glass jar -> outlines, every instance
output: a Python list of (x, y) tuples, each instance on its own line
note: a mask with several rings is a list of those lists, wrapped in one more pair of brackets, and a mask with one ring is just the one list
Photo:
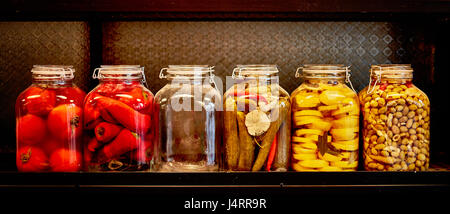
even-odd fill
[(296, 73), (296, 77), (301, 76), (298, 72), (301, 68), (304, 81), (291, 95), (293, 128), (292, 147), (293, 151), (292, 156), (292, 168), (296, 171), (357, 171), (358, 161), (359, 119), (359, 106), (358, 97), (355, 91), (348, 87), (345, 83), (347, 82), (351, 84), (349, 70), (347, 66), (326, 64), (322, 65), (316, 64), (311, 64), (298, 69)]
[(153, 155), (154, 127), (152, 123), (153, 101), (153, 94), (143, 85), (146, 84), (144, 69), (137, 65), (103, 65), (94, 71), (93, 78), (101, 80), (99, 85), (92, 90), (86, 97), (84, 105), (84, 127), (86, 139), (84, 145), (84, 155), (85, 169), (88, 171), (143, 171), (151, 169)]
[(82, 166), (82, 152), (81, 148), (82, 134), (82, 108), (85, 95), (83, 91), (73, 84), (74, 72), (73, 66), (41, 65), (34, 65), (32, 69), (32, 85), (22, 92), (17, 99), (15, 107), (16, 115), (16, 164), (19, 171), (36, 172), (52, 171), (67, 172), (79, 171)]
[(413, 70), (410, 65), (391, 64), (389, 65), (372, 65), (369, 85), (359, 93), (364, 119), (364, 127), (363, 131), (364, 143), (364, 166), (366, 170), (373, 171), (423, 171), (428, 169), (430, 157), (430, 103), (426, 94), (412, 84)]
[(233, 71), (233, 77), (235, 83), (224, 95), (224, 125), (225, 169), (229, 171), (287, 171), (288, 167), (290, 148), (290, 106), (289, 95), (284, 89), (279, 86), (278, 75), (278, 69), (276, 65), (238, 65)]
[(169, 65), (168, 68), (161, 69), (160, 78), (171, 81), (163, 87), (155, 96), (155, 100), (158, 124), (158, 136), (157, 151), (161, 153), (158, 156), (158, 170), (161, 171), (189, 172), (204, 171), (218, 171), (220, 162), (220, 149), (219, 151), (220, 139), (221, 111), (222, 101), (221, 94), (216, 88), (214, 81), (213, 68), (206, 65)]

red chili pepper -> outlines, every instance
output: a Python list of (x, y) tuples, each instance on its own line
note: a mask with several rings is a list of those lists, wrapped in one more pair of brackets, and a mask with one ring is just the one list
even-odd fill
[(243, 96), (247, 99), (251, 99), (256, 101), (260, 100), (266, 103), (267, 104), (268, 102), (266, 98), (265, 97), (258, 94), (254, 94), (247, 92), (249, 91), (241, 92), (236, 92), (235, 90), (235, 92), (231, 94), (231, 95), (235, 97), (239, 97)]
[(111, 140), (118, 135), (122, 128), (122, 127), (117, 125), (105, 122), (101, 122), (96, 126), (95, 131), (96, 139), (101, 142), (107, 142)]
[(100, 115), (101, 113), (103, 118), (102, 112), (107, 115), (130, 130), (137, 132), (140, 134), (145, 134), (150, 128), (151, 118), (149, 115), (143, 114), (137, 111), (125, 104), (119, 101), (106, 97), (99, 97), (96, 101), (98, 102), (100, 109)]
[(269, 153), (267, 162), (266, 166), (266, 170), (270, 172), (271, 167), (273, 163), (275, 157), (277, 145), (277, 142), (278, 134), (277, 134), (274, 139), (271, 146)]
[(122, 129), (122, 130), (117, 136), (111, 143), (107, 144), (98, 151), (98, 155), (97, 157), (99, 162), (102, 163), (106, 162), (110, 160), (115, 157), (119, 156), (127, 152), (137, 149), (139, 145), (140, 145), (142, 140), (140, 138), (136, 133), (134, 133), (127, 129)]

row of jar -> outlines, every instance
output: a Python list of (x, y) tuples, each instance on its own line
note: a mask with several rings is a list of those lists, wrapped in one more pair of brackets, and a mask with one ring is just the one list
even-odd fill
[[(181, 65), (161, 69), (160, 77), (170, 81), (155, 96), (147, 89), (143, 67), (136, 66), (102, 66), (94, 71), (93, 78), (101, 81), (88, 95), (73, 84), (74, 70), (71, 66), (34, 66), (32, 70), (33, 84), (19, 95), (16, 104), (17, 167), (19, 171), (152, 171), (186, 172), (209, 171), (353, 171), (358, 169), (358, 153), (362, 150), (365, 171), (420, 171), (428, 169), (430, 157), (430, 103), (426, 95), (412, 84), (413, 71), (409, 65), (372, 65), (370, 72), (370, 84), (357, 95), (351, 85), (349, 68), (342, 65), (307, 65), (297, 70), (296, 77), (303, 77), (303, 82), (290, 96), (278, 83), (278, 68), (273, 65), (239, 65), (233, 71), (232, 76), (234, 83), (223, 95), (217, 90), (212, 67)], [(363, 115), (362, 145), (360, 149), (360, 108)]]

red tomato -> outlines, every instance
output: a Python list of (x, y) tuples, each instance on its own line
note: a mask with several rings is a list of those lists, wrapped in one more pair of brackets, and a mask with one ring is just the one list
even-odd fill
[(19, 142), (30, 145), (35, 144), (42, 141), (45, 137), (47, 132), (46, 127), (45, 121), (39, 117), (31, 114), (28, 114), (18, 119), (17, 124), (17, 129), (16, 131)]
[(57, 140), (53, 138), (47, 138), (49, 139), (45, 139), (41, 144), (40, 142), (40, 147), (46, 154), (50, 156), (53, 152), (60, 148), (64, 146), (65, 143), (63, 141)]
[(48, 116), (47, 121), (47, 125), (49, 129), (51, 134), (57, 138), (55, 139), (68, 141), (74, 139), (78, 137), (82, 134), (82, 109), (74, 105), (67, 104), (63, 104), (58, 106), (51, 111)]
[(19, 171), (28, 172), (38, 172), (46, 170), (48, 167), (48, 159), (45, 153), (40, 149), (36, 147), (29, 146), (25, 146), (20, 148), (19, 148), (18, 152), (16, 156), (16, 164)]
[(57, 105), (64, 104), (74, 104), (78, 106), (82, 106), (84, 101), (84, 97), (86, 96), (85, 92), (83, 91), (77, 87), (65, 87), (63, 88), (58, 88), (56, 91), (56, 103)]
[(26, 90), (24, 97), (24, 107), (27, 111), (29, 113), (41, 116), (44, 116), (48, 114), (53, 108), (55, 106), (56, 102), (55, 92), (52, 90), (42, 88), (38, 87), (30, 87), (30, 88)]
[(78, 171), (81, 169), (82, 157), (81, 153), (77, 151), (68, 149), (59, 149), (52, 153), (50, 157), (50, 163), (51, 171), (60, 172), (69, 172)]

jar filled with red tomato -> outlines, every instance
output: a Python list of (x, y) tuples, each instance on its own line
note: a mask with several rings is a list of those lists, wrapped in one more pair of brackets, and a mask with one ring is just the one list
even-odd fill
[(141, 171), (150, 170), (153, 156), (153, 140), (154, 132), (152, 126), (153, 94), (143, 85), (146, 84), (144, 71), (143, 67), (136, 65), (104, 65), (95, 70), (92, 78), (100, 80), (100, 84), (87, 95), (84, 105), (84, 125), (85, 133), (84, 156), (85, 169), (88, 171)]
[(81, 170), (82, 166), (82, 110), (85, 93), (73, 84), (74, 72), (73, 66), (43, 65), (35, 65), (32, 69), (32, 85), (22, 92), (17, 99), (15, 107), (16, 113), (16, 163), (19, 171), (30, 172), (43, 172), (47, 171), (66, 172), (72, 172)]

